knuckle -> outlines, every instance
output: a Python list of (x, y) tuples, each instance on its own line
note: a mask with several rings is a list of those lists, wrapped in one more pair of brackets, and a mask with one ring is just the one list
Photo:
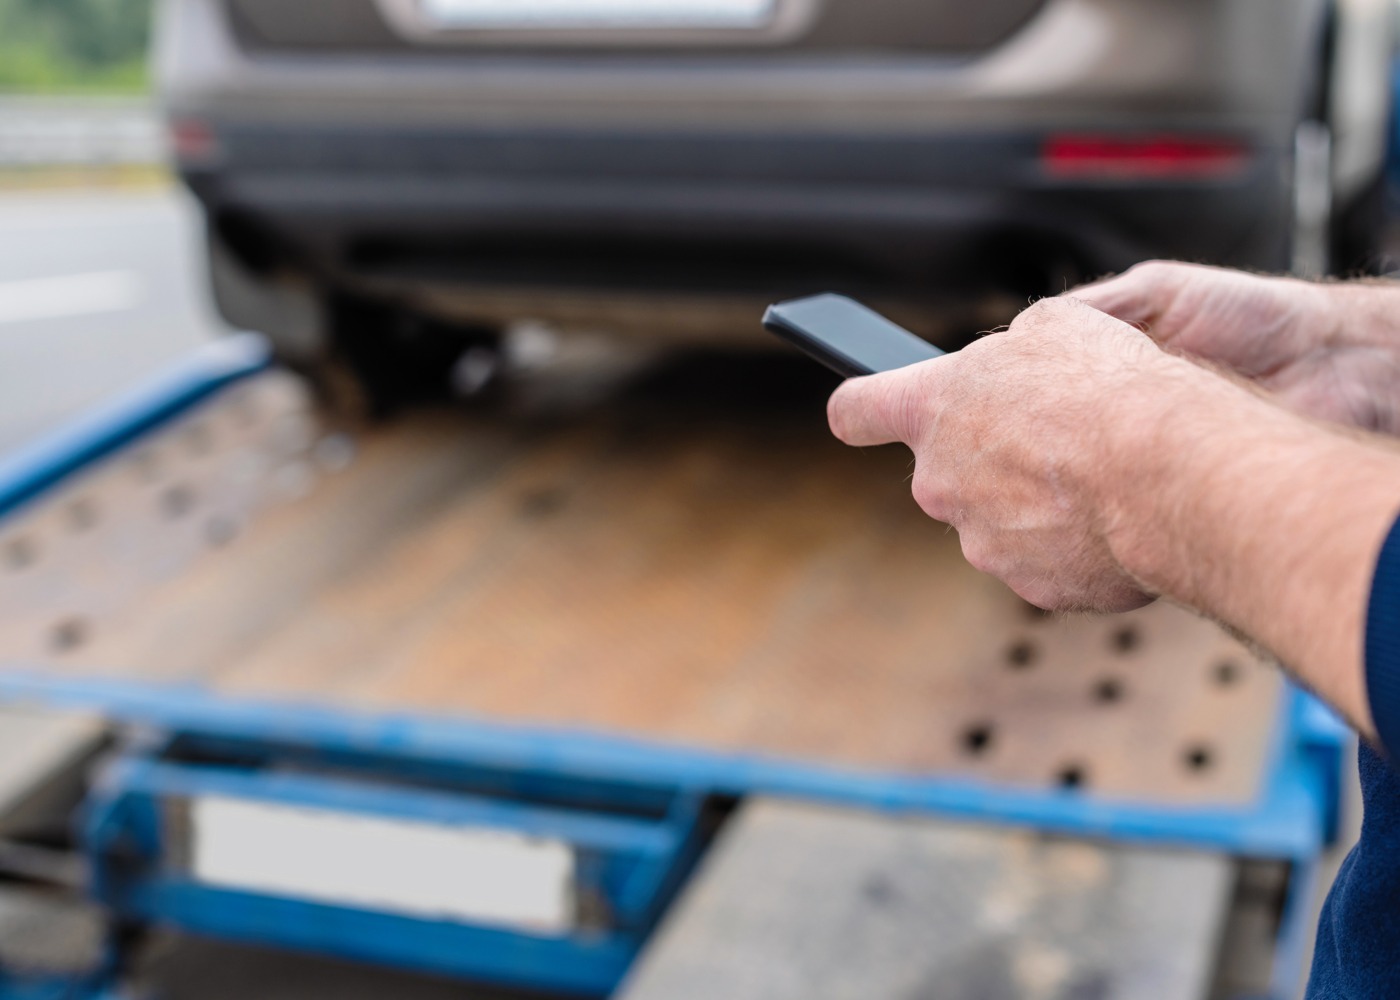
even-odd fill
[(1116, 613), (1121, 613), (1138, 609), (1153, 603), (1154, 597), (1139, 588), (1129, 581), (1122, 581), (1110, 592), (1102, 603), (1104, 610)]
[(925, 513), (936, 518), (936, 511), (941, 510), (941, 497), (940, 492), (929, 477), (916, 476), (912, 484), (912, 495), (914, 500)]
[(1065, 296), (1043, 298), (1033, 303), (1020, 313), (1011, 325), (1011, 332), (1024, 332), (1044, 329), (1061, 324), (1087, 307), (1080, 300)]
[(987, 545), (978, 537), (970, 533), (962, 533), (959, 538), (964, 558), (967, 563), (979, 572), (995, 575), (996, 564), (991, 547)]
[(948, 523), (951, 519), (951, 509), (947, 493), (932, 475), (916, 471), (912, 484), (912, 494), (916, 503), (930, 518)]
[(1037, 300), (1022, 311), (1019, 317), (1030, 322), (1036, 322), (1051, 319), (1061, 314), (1068, 300), (1058, 297), (1046, 297)]
[(1150, 283), (1168, 277), (1176, 271), (1181, 265), (1175, 262), (1159, 259), (1153, 259), (1138, 263), (1129, 268), (1125, 275), (1134, 277)]
[(1071, 610), (1078, 607), (1074, 587), (1063, 580), (1056, 579), (1054, 574), (1033, 571), (1027, 567), (1020, 572), (1009, 575), (1004, 581), (1011, 590), (1029, 604), (1050, 612)]
[(1081, 317), (1081, 310), (1088, 310), (1088, 306), (1075, 298), (1059, 297), (1055, 298), (1045, 298), (1027, 307), (1014, 320), (1008, 330), (1013, 336), (1007, 342), (1018, 342), (1027, 345), (1034, 340), (1058, 335), (1067, 325)]
[(1041, 584), (1035, 582), (1016, 580), (1008, 580), (1006, 585), (1019, 597), (1026, 602), (1044, 611), (1051, 611), (1060, 610), (1057, 604), (1056, 596)]

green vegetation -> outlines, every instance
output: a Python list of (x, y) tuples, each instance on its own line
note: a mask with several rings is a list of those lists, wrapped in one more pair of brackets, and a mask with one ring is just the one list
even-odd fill
[(146, 52), (149, 43), (153, 0), (0, 0), (0, 92), (51, 93), (140, 93), (147, 88)]

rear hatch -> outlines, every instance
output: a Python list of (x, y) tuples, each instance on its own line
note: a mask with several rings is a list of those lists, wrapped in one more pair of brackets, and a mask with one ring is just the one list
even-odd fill
[(242, 45), (249, 51), (303, 50), (438, 54), (505, 47), (516, 49), (670, 50), (701, 47), (710, 50), (767, 48), (798, 54), (912, 51), (970, 55), (995, 47), (1029, 19), (1046, 0), (999, 0), (971, 5), (962, 0), (545, 0), (325, 0), (316, 4), (289, 4), (281, 0), (228, 0), (233, 25)]

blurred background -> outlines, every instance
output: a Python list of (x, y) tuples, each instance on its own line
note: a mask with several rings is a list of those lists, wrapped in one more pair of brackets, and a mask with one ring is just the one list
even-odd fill
[[(227, 898), (184, 909), (102, 881), (109, 859), (75, 824), (96, 806), (95, 760), (152, 752), (105, 697), (74, 696), (99, 719), (18, 715), (0, 729), (14, 762), (0, 789), (26, 809), (0, 823), (0, 996), (404, 996), (608, 993), (629, 968), (628, 996), (1289, 997), (1301, 986), (1317, 902), (1356, 830), (1349, 763), (1318, 776), (1285, 753), (1304, 716), (1270, 669), (1209, 627), (1164, 609), (1106, 622), (1045, 621), (962, 565), (955, 541), (927, 536), (902, 494), (900, 457), (845, 459), (822, 438), (821, 400), (835, 382), (772, 344), (756, 322), (768, 302), (832, 289), (854, 295), (949, 350), (1009, 320), (1029, 301), (1157, 257), (1316, 277), (1383, 275), (1395, 268), (1400, 182), (1393, 113), (1396, 6), (1383, 0), (743, 0), (0, 0), (0, 456), (44, 456), (58, 431), (241, 331), (255, 331), (274, 360), (267, 444), (214, 445), (187, 448), (204, 465), (153, 485), (171, 522), (198, 501), (199, 541), (170, 555), (133, 521), (80, 548), (46, 542), (135, 501), (103, 479), (122, 456), (3, 514), (0, 658), (64, 675), (174, 681), (340, 709), (438, 713), (637, 740), (614, 776), (532, 763), (530, 792), (473, 757), (443, 789), (686, 829), (634, 923), (617, 897), (629, 866), (570, 847), (564, 958), (528, 950), (540, 928), (496, 915), (436, 916), (385, 953), (328, 916), (308, 938), (273, 922), (235, 931)], [(928, 829), (766, 810), (769, 796), (870, 807), (896, 799), (889, 777), (959, 781), (987, 783), (975, 806), (911, 807)], [(712, 753), (703, 781), (666, 773), (663, 801), (622, 795), (650, 741)], [(255, 821), (292, 823), (238, 863), (259, 891), (311, 894), (271, 858), (308, 829), (274, 813)], [(168, 875), (199, 853), (197, 795), (184, 791), (151, 869)], [(323, 774), (264, 734), (235, 767)], [(1282, 788), (1309, 804), (1269, 834), (1242, 809)], [(937, 824), (959, 810), (991, 825), (969, 841)], [(606, 932), (622, 941), (611, 965), (579, 957)], [(750, 755), (813, 767), (811, 774), (725, 763)], [(387, 783), (389, 745), (354, 780)], [(79, 956), (99, 974), (30, 974)], [(503, 938), (432, 937), (477, 921)], [(684, 827), (678, 786), (702, 804)], [(771, 869), (761, 906), (743, 892)], [(1156, 678), (1201, 677), (1185, 694)], [(754, 968), (798, 970), (779, 983)]]
[(11, 448), (87, 404), (150, 373), (157, 365), (215, 333), (215, 321), (200, 282), (196, 249), (197, 215), (171, 182), (163, 130), (155, 104), (148, 59), (154, 4), (122, 1), (85, 4), (10, 3), (0, 13), (4, 50), (0, 63), (0, 172), (4, 203), (4, 367), (7, 388), (0, 406), (0, 445)]

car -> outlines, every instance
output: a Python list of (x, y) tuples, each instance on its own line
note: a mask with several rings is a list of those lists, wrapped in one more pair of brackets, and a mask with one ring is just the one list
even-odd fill
[(466, 353), (526, 320), (560, 331), (599, 330), (669, 342), (753, 343), (765, 303), (831, 289), (862, 297), (928, 338), (943, 342), (1005, 320), (1028, 300), (1154, 256), (1313, 274), (1368, 264), (1376, 246), (1388, 117), (1391, 0), (886, 0), (165, 0), (157, 26), (156, 76), (179, 172), (205, 210), (215, 301), (231, 324), (266, 331), (285, 360), (311, 371), (348, 370), (376, 396), (444, 382)]

